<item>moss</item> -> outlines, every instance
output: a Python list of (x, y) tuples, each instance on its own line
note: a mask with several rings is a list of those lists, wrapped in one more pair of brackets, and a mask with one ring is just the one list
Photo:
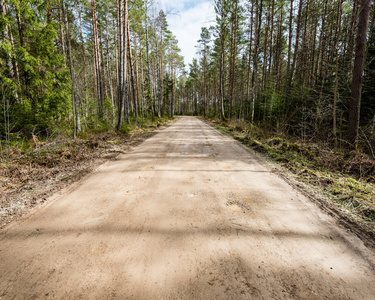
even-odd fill
[(283, 142), (280, 148), (280, 149), (285, 150), (287, 150), (288, 146), (289, 145), (285, 142)]
[(276, 161), (279, 162), (285, 163), (289, 163), (290, 161), (287, 157), (283, 156), (278, 156), (277, 158), (276, 156)]
[(270, 140), (269, 143), (270, 146), (280, 146), (281, 144), (281, 147), (284, 143), (284, 140), (281, 138), (274, 138)]
[(287, 149), (287, 150), (292, 151), (298, 151), (300, 149), (298, 145), (299, 144), (294, 143), (290, 143)]
[(260, 142), (256, 140), (252, 140), (252, 141), (249, 145), (254, 149), (264, 153), (264, 152), (268, 152), (270, 148), (266, 145), (265, 145)]
[(235, 139), (240, 141), (243, 142), (244, 142), (245, 138), (245, 136), (241, 134), (237, 135), (234, 136)]

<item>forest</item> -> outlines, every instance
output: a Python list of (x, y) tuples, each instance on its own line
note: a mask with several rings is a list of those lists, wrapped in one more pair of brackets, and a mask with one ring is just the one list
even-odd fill
[(57, 1), (53, 0), (41, 1), (7, 1), (1, 0), (0, 38), (1, 90), (1, 134), (4, 146), (24, 137), (39, 136), (56, 136), (64, 132), (75, 138), (82, 132), (96, 128), (107, 130), (115, 129), (126, 131), (126, 124), (142, 122), (146, 119), (172, 117), (179, 108), (177, 98), (178, 75), (183, 68), (183, 59), (180, 55), (176, 39), (169, 29), (164, 12), (146, 1)]
[(201, 38), (198, 42), (199, 58), (192, 62), (183, 90), (184, 112), (190, 111), (196, 114), (225, 119), (247, 120), (263, 127), (286, 133), (304, 140), (324, 141), (335, 147), (353, 147), (360, 140), (365, 148), (373, 154), (375, 121), (374, 76), (375, 41), (374, 26), (374, 5), (369, 1), (354, 1), (332, 0), (312, 1), (308, 0), (292, 1), (273, 1), (255, 0), (251, 1), (216, 1), (215, 6), (217, 26), (202, 29)]
[(375, 299), (375, 0), (0, 0), (0, 299)]
[(130, 124), (140, 124), (146, 120), (170, 118), (176, 115), (197, 115), (224, 120), (238, 120), (300, 139), (326, 143), (335, 148), (361, 149), (374, 157), (375, 137), (375, 58), (374, 5), (371, 0), (320, 0), (316, 1), (304, 0), (219, 0), (213, 1), (216, 14), (215, 25), (202, 28), (200, 38), (197, 42), (197, 57), (186, 67), (176, 38), (169, 28), (166, 14), (156, 2), (148, 0), (88, 1), (62, 0), (1, 0), (0, 32), (1, 98), (1, 150), (31, 135), (46, 137), (64, 133), (74, 137), (93, 129), (126, 131)]

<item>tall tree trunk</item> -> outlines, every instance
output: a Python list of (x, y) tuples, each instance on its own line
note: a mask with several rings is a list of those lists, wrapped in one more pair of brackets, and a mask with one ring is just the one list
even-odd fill
[[(135, 116), (135, 121), (138, 122), (138, 105), (136, 89), (135, 80), (134, 70), (133, 63), (131, 47), (130, 31), (129, 20), (127, 23), (127, 39), (129, 58), (130, 71), (131, 83), (133, 98), (133, 100)], [(127, 11), (127, 6), (126, 9)]]
[(171, 95), (171, 100), (170, 117), (173, 118), (174, 114), (175, 91), (175, 83), (174, 72), (173, 55), (173, 51), (172, 49), (171, 62), (171, 78), (172, 82)]
[[(21, 18), (21, 13), (19, 9), (17, 8), (16, 7), (17, 19), (18, 31), (19, 35), (20, 45), (21, 47), (25, 47), (24, 30), (24, 24)], [(60, 24), (61, 24), (63, 23), (60, 17)], [(62, 37), (63, 40), (63, 31), (61, 31)], [(63, 51), (63, 52), (65, 56), (65, 51)], [(60, 14), (60, 10), (59, 8), (59, 12)], [(61, 29), (62, 27), (62, 25), (61, 25)]]
[(146, 39), (146, 46), (147, 62), (147, 66), (149, 83), (149, 87), (150, 101), (152, 113), (152, 121), (155, 121), (155, 110), (153, 102), (152, 87), (151, 72), (150, 68), (149, 49), (148, 30), (148, 6), (148, 0), (144, 0), (145, 2), (145, 15)]
[(255, 45), (253, 60), (253, 64), (252, 83), (252, 89), (250, 118), (250, 122), (253, 122), (254, 120), (255, 101), (257, 92), (257, 78), (256, 80), (257, 75), (258, 61), (258, 47), (260, 38), (261, 24), (263, 5), (263, 0), (260, 0), (260, 4), (258, 9), (257, 7), (258, 22), (257, 20), (256, 34)]
[(234, 93), (235, 77), (235, 70), (237, 51), (237, 42), (238, 14), (238, 0), (235, 0), (235, 17), (233, 39), (232, 61), (231, 81), (230, 100), (231, 98), (230, 106), (231, 104), (230, 111), (230, 118), (232, 117), (233, 101)]
[(143, 94), (141, 94), (141, 89), (139, 77), (138, 55), (137, 40), (137, 38), (135, 33), (134, 31), (133, 36), (135, 52), (135, 77), (136, 83), (137, 97), (139, 110), (139, 114), (140, 112), (143, 120), (143, 104), (142, 106), (143, 100)]
[[(86, 54), (84, 40), (83, 36), (82, 19), (81, 14), (80, 3), (77, 7), (79, 20), (80, 28), (80, 37), (82, 50), (83, 66), (83, 89), (85, 94), (86, 106), (88, 107), (89, 105), (88, 101), (87, 88), (87, 72), (85, 72), (86, 66)], [(86, 114), (83, 113), (84, 119), (85, 125), (86, 123), (86, 119), (88, 116), (88, 109), (87, 107), (86, 109)]]
[(290, 73), (291, 65), (291, 50), (292, 46), (293, 30), (293, 0), (290, 0), (290, 4), (289, 25), (288, 44), (288, 48), (287, 69), (286, 74), (285, 89), (285, 93), (283, 105), (283, 119), (285, 124), (287, 118), (288, 112), (288, 105), (290, 94), (290, 89), (289, 78), (291, 77)]
[(129, 98), (129, 83), (127, 70), (127, 28), (129, 20), (128, 9), (128, 0), (124, 0), (124, 19), (123, 30), (124, 34), (123, 47), (124, 51), (123, 62), (124, 65), (122, 70), (124, 75), (123, 76), (124, 95), (125, 117), (127, 124), (130, 124), (130, 119)]
[(309, 84), (310, 86), (314, 86), (315, 82), (313, 81), (315, 80), (314, 75), (315, 66), (314, 62), (316, 59), (316, 52), (317, 52), (316, 48), (318, 30), (319, 18), (317, 13), (315, 13), (314, 16), (315, 18), (315, 22), (313, 26), (314, 30), (312, 37), (311, 48), (312, 46), (311, 56), (311, 60), (309, 72)]
[(110, 93), (111, 102), (112, 110), (112, 125), (115, 126), (115, 106), (114, 99), (113, 84), (112, 77), (111, 64), (110, 55), (109, 50), (110, 52), (109, 43), (109, 33), (108, 20), (106, 20), (106, 37), (107, 51), (106, 55), (107, 59), (107, 66), (108, 82)]
[[(291, 0), (290, 2), (290, 6), (289, 25), (289, 30), (288, 39), (289, 37), (288, 44), (288, 52), (287, 71), (287, 78), (289, 78), (290, 71), (291, 55), (292, 40), (293, 34), (293, 25), (292, 27), (293, 21), (293, 0)], [(287, 89), (287, 94), (288, 92), (288, 87)]]
[(95, 0), (91, 0), (92, 9), (92, 13), (93, 17), (92, 16), (93, 32), (94, 55), (94, 63), (96, 71), (97, 98), (98, 106), (98, 115), (99, 119), (102, 119), (104, 115), (104, 93), (102, 77), (101, 61), (100, 56), (100, 51), (98, 33), (97, 21), (96, 8), (96, 4)]
[[(270, 33), (271, 31), (270, 42), (270, 46), (269, 53), (270, 53), (269, 57), (269, 61), (268, 63), (269, 67), (268, 74), (272, 73), (271, 72), (274, 53), (274, 35), (275, 19), (274, 21), (275, 15), (275, 0), (272, 0), (271, 18)], [(283, 7), (280, 7), (281, 11), (282, 11)], [(282, 15), (282, 12), (281, 13)]]
[(161, 117), (165, 116), (164, 115), (164, 75), (163, 56), (164, 51), (163, 44), (163, 34), (164, 30), (163, 25), (162, 23), (160, 31), (161, 36), (160, 51), (160, 86), (161, 110)]
[[(275, 69), (274, 57), (276, 57), (274, 49), (275, 49), (274, 44), (274, 38), (275, 32), (274, 34), (275, 22), (275, 0), (272, 0), (271, 12), (270, 27), (270, 37), (269, 54), (268, 67), (268, 71), (266, 74), (266, 78), (271, 78), (272, 86), (270, 103), (269, 110), (269, 116), (272, 117), (274, 101), (274, 97), (276, 89), (277, 89), (277, 85), (275, 81), (274, 74), (277, 72), (272, 72), (276, 70)], [(281, 9), (282, 11), (282, 6)]]
[(294, 50), (292, 67), (291, 74), (291, 76), (289, 85), (291, 85), (295, 76), (296, 70), (297, 60), (299, 48), (300, 36), (300, 29), (302, 21), (302, 12), (303, 0), (300, 0), (298, 12), (297, 26), (296, 33), (296, 38)]
[(144, 80), (143, 65), (142, 46), (141, 40), (140, 33), (138, 33), (139, 52), (140, 56), (139, 59), (141, 75), (140, 73), (140, 80), (141, 100), (142, 114), (142, 118), (146, 117), (145, 116), (145, 93)]
[(337, 19), (336, 24), (335, 47), (335, 60), (336, 58), (335, 65), (335, 86), (334, 93), (333, 110), (332, 114), (333, 114), (333, 124), (332, 130), (334, 141), (334, 147), (337, 148), (337, 115), (336, 111), (337, 109), (338, 89), (339, 81), (338, 83), (339, 59), (339, 53), (338, 44), (341, 28), (341, 18), (342, 4), (342, 0), (338, 0)]
[(107, 98), (108, 98), (108, 94), (106, 80), (105, 64), (104, 53), (104, 44), (105, 44), (102, 37), (103, 33), (101, 29), (99, 32), (99, 39), (100, 43), (99, 45), (100, 51), (101, 69), (102, 71), (101, 82), (103, 90), (103, 108), (104, 106), (104, 99)]
[[(261, 87), (262, 91), (265, 91), (265, 87), (267, 75), (267, 67), (268, 43), (268, 39), (270, 23), (271, 16), (270, 15), (270, 8), (271, 2), (269, 2), (267, 12), (267, 19), (265, 36), (264, 41), (264, 46), (263, 65), (263, 69)], [(266, 116), (267, 106), (267, 97), (268, 96), (264, 97), (263, 120), (265, 120)]]
[(220, 34), (220, 39), (221, 43), (220, 54), (220, 93), (221, 113), (221, 119), (225, 121), (224, 101), (224, 62), (225, 58), (224, 45), (225, 40), (224, 28), (225, 8), (225, 0), (221, 0), (221, 5), (222, 5), (221, 9), (221, 13)]
[(320, 73), (321, 68), (321, 64), (324, 48), (323, 50), (324, 42), (325, 38), (324, 37), (325, 28), (326, 14), (328, 2), (328, 0), (325, 0), (324, 3), (323, 7), (322, 22), (320, 35), (319, 39), (319, 43), (317, 57), (316, 61), (315, 74), (315, 84), (319, 83), (318, 82), (318, 78)]
[[(117, 18), (115, 18), (113, 20), (113, 28), (114, 32), (117, 32), (117, 39), (115, 36), (114, 39), (115, 43), (114, 52), (116, 66), (116, 70), (115, 77), (116, 85), (118, 88), (118, 84), (119, 64), (119, 53), (118, 55), (119, 47), (120, 34), (119, 25), (119, 17), (118, 0), (117, 1)], [(118, 108), (118, 97), (115, 97), (115, 104)]]
[(207, 84), (206, 79), (207, 81), (207, 76), (206, 71), (207, 73), (207, 60), (206, 45), (204, 45), (204, 50), (203, 67), (203, 90), (204, 88), (203, 95), (204, 99), (203, 100), (203, 113), (204, 117), (206, 117), (207, 103)]
[(304, 84), (307, 80), (306, 79), (308, 76), (307, 67), (306, 69), (309, 48), (308, 50), (308, 24), (309, 16), (310, 0), (307, 0), (306, 3), (305, 15), (304, 28), (302, 40), (301, 51), (301, 56), (299, 64), (302, 71), (301, 74), (301, 79), (302, 77)]
[[(92, 58), (93, 64), (92, 66), (94, 75), (92, 85), (92, 89), (93, 99), (97, 99), (98, 92), (97, 79), (97, 71), (95, 62), (96, 60), (95, 55), (95, 51), (92, 51)], [(91, 21), (90, 25), (90, 29), (91, 37), (95, 36), (94, 35), (92, 23)]]
[[(267, 10), (267, 21), (265, 30), (264, 45), (263, 65), (262, 81), (262, 85), (261, 87), (263, 91), (265, 88), (266, 81), (267, 75), (267, 65), (268, 59), (267, 61), (268, 49), (268, 39), (270, 26), (271, 14), (271, 2), (269, 2)], [(272, 36), (272, 31), (271, 34)]]
[(354, 47), (355, 31), (357, 21), (359, 5), (361, 0), (354, 0), (353, 3), (352, 13), (349, 31), (347, 53), (346, 51), (347, 63), (348, 63), (350, 68), (354, 67), (353, 66), (353, 51)]
[(66, 11), (65, 6), (65, 0), (61, 0), (61, 5), (62, 13), (64, 17), (65, 29), (66, 33), (67, 47), (68, 65), (70, 70), (71, 78), (72, 99), (73, 121), (73, 125), (74, 138), (76, 138), (81, 129), (80, 126), (80, 117), (77, 96), (75, 81), (76, 81), (71, 52), (70, 33), (69, 29), (69, 25)]
[(283, 27), (283, 16), (284, 11), (282, 6), (281, 8), (281, 13), (279, 23), (278, 35), (277, 40), (275, 63), (275, 70), (277, 74), (276, 81), (276, 87), (279, 92), (281, 88), (281, 83), (282, 63), (282, 47)]
[(353, 72), (351, 95), (349, 110), (348, 138), (351, 144), (356, 147), (359, 133), (360, 110), (363, 75), (364, 64), (365, 58), (367, 33), (370, 9), (371, 0), (361, 0), (360, 5), (360, 9), (356, 43), (355, 56)]
[[(156, 62), (155, 77), (156, 85), (157, 83), (159, 94), (155, 93), (157, 98), (157, 111), (158, 117), (160, 120), (161, 116), (161, 97), (162, 97), (160, 93), (160, 77), (161, 79), (160, 70), (160, 63), (158, 58), (156, 56)], [(155, 51), (157, 55), (159, 53), (158, 48), (158, 44), (156, 40), (155, 45), (156, 48)], [(155, 89), (156, 91), (156, 86)]]
[(125, 32), (125, 21), (124, 2), (125, 0), (118, 0), (118, 60), (118, 79), (117, 83), (118, 87), (118, 117), (117, 130), (120, 131), (122, 127), (124, 121), (125, 109), (125, 98), (127, 97), (126, 76), (126, 52), (125, 45), (126, 47)]
[(248, 61), (247, 78), (247, 96), (246, 98), (248, 102), (248, 108), (250, 108), (250, 78), (251, 70), (252, 52), (252, 48), (253, 30), (253, 23), (254, 0), (252, 0), (250, 18), (250, 28), (249, 47)]

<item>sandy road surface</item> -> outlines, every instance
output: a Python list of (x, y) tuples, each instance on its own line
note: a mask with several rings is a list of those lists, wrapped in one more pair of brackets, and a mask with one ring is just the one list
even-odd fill
[(375, 278), (373, 253), (365, 248), (359, 240), (335, 226), (335, 221), (322, 213), (309, 201), (276, 175), (268, 165), (258, 163), (259, 159), (230, 138), (224, 136), (201, 121), (191, 117), (185, 117), (117, 159), (103, 165), (86, 179), (28, 218), (0, 232), (0, 299), (249, 299), (375, 299)]

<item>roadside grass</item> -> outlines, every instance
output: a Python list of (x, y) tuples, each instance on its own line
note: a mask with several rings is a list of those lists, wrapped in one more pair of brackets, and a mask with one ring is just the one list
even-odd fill
[(329, 203), (349, 217), (351, 221), (362, 226), (375, 234), (375, 160), (365, 154), (354, 151), (334, 150), (327, 145), (321, 145), (307, 141), (300, 141), (272, 132), (268, 132), (248, 123), (230, 121), (224, 122), (212, 120), (208, 120), (217, 129), (233, 137), (245, 145), (265, 155), (283, 168), (288, 169), (297, 180), (319, 191)]

